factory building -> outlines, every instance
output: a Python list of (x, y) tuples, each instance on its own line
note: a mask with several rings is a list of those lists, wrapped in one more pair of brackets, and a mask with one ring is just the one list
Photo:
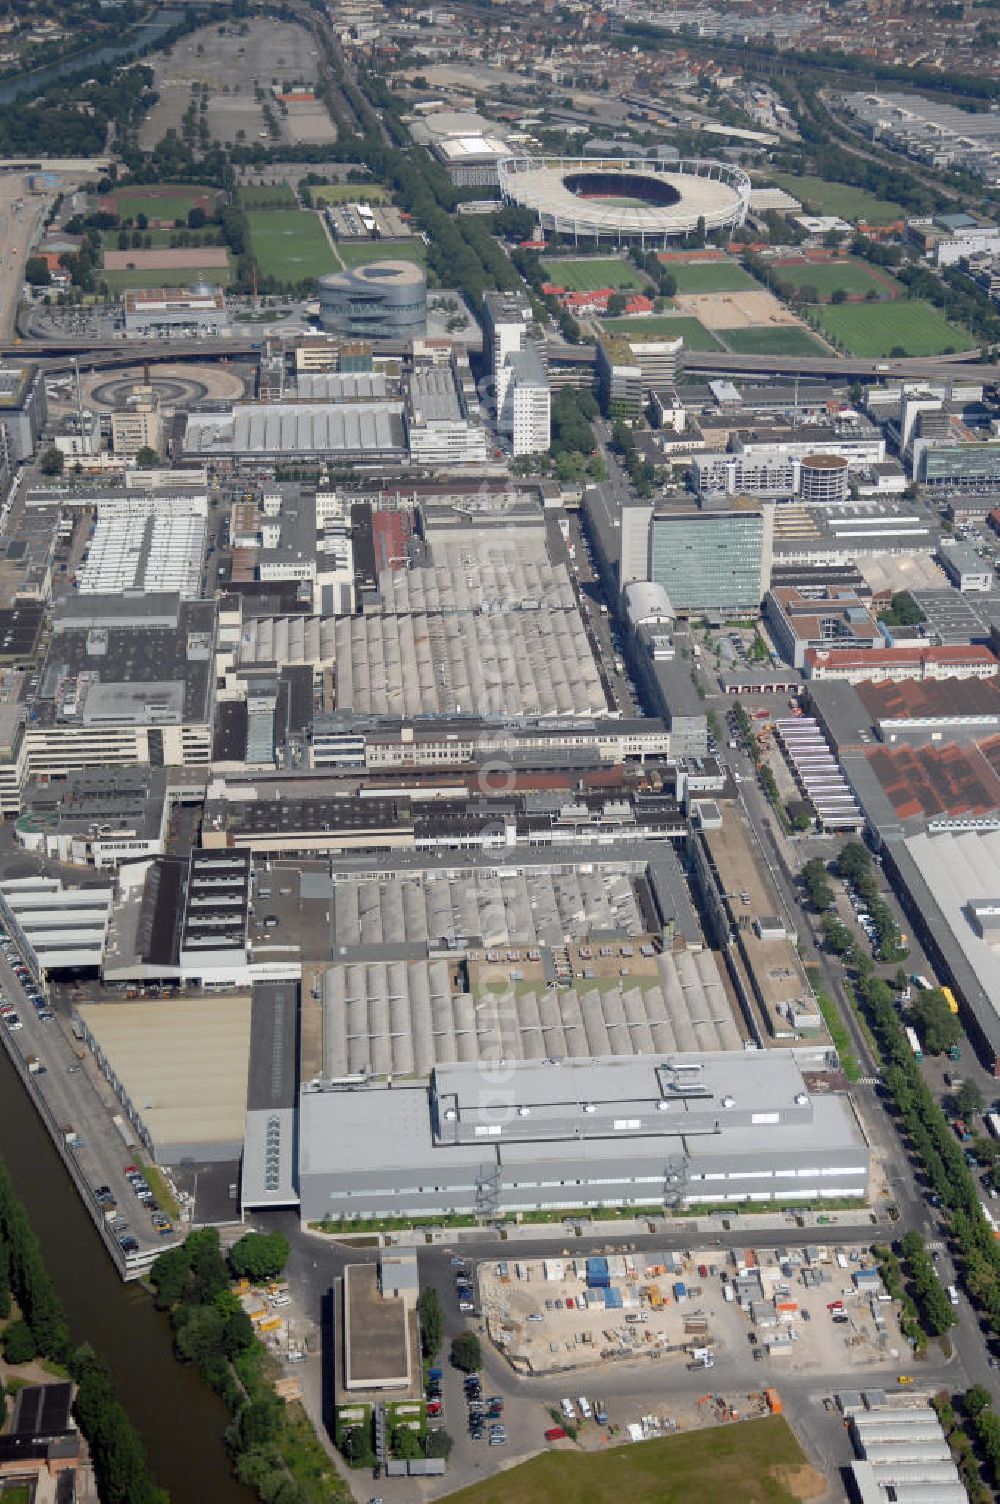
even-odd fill
[[(695, 1052), (620, 1059), (547, 1059), (504, 1064), (502, 1081), (494, 1083), (481, 1064), (437, 1066), (428, 1084), (359, 1084), (301, 1092), (299, 1115), (299, 1189), (303, 1219), (466, 1214), (493, 1217), (524, 1211), (662, 1204), (814, 1201), (829, 1198), (866, 1200), (870, 1155), (847, 1105), (837, 1097), (811, 1096), (794, 1059), (775, 1055)], [(348, 1163), (340, 1147), (353, 1145)]]
[(309, 735), (309, 763), (314, 769), (380, 769), (429, 766), (437, 768), (470, 765), (498, 754), (516, 763), (559, 766), (592, 755), (598, 764), (620, 764), (668, 757), (671, 746), (669, 731), (661, 720), (575, 719), (568, 723), (529, 719), (508, 721), (503, 727), (476, 717), (444, 716), (429, 720), (358, 715), (337, 712), (314, 716)]
[(451, 367), (417, 366), (411, 374), (407, 394), (407, 433), (411, 462), (434, 467), (485, 463), (488, 457), (486, 434), (477, 414), (473, 415), (465, 404), (455, 372)]
[(85, 558), (77, 571), (77, 590), (83, 595), (113, 595), (130, 591), (153, 594), (167, 592), (177, 592), (183, 600), (196, 600), (200, 595), (205, 553), (208, 510), (208, 496), (195, 494), (174, 498), (169, 507), (164, 507), (158, 498), (133, 493), (116, 500), (99, 500), (94, 529)]
[(52, 639), (24, 727), (19, 749), (24, 777), (61, 777), (81, 769), (148, 764), (152, 766), (206, 766), (211, 758), (215, 603), (182, 601), (177, 594), (124, 594), (67, 597), (54, 613)]

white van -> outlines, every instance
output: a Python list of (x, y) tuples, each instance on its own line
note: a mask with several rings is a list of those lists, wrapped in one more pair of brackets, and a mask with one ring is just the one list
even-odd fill
[(576, 1415), (572, 1401), (568, 1398), (563, 1398), (560, 1402), (560, 1407), (565, 1418), (570, 1421), (575, 1421)]
[(584, 1421), (589, 1420), (592, 1414), (592, 1410), (589, 1402), (586, 1397), (581, 1396), (578, 1400), (578, 1404), (581, 1416)]
[(956, 1286), (954, 1284), (947, 1286), (947, 1292), (948, 1298), (952, 1306), (957, 1307), (959, 1304), (959, 1296)]

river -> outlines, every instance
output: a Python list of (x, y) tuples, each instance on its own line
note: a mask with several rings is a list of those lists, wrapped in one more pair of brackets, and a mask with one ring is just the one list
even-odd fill
[(173, 1504), (212, 1499), (212, 1504), (249, 1504), (257, 1496), (233, 1479), (221, 1437), (230, 1417), (221, 1401), (205, 1387), (196, 1371), (174, 1361), (168, 1324), (139, 1284), (123, 1285), (114, 1270), (98, 1234), (7, 1055), (0, 1046), (0, 1150), (40, 1240), (44, 1258), (65, 1307), (74, 1342), (89, 1341), (110, 1366), (118, 1396), (143, 1437), (154, 1478), (170, 1492)]
[(50, 64), (25, 75), (19, 75), (0, 82), (0, 104), (7, 104), (24, 94), (35, 94), (62, 78), (85, 75), (101, 67), (125, 60), (144, 47), (156, 42), (182, 19), (181, 13), (160, 13), (126, 33), (125, 40), (78, 53), (62, 62)]

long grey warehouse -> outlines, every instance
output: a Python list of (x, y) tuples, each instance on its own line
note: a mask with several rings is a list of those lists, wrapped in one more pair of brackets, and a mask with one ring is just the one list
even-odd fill
[[(848, 1103), (839, 1097), (811, 1097), (794, 1057), (760, 1052), (722, 1052), (618, 1059), (575, 1059), (438, 1066), (427, 1085), (344, 1084), (303, 1092), (300, 1098), (299, 1189), (302, 1216), (308, 1219), (475, 1213), (486, 1217), (518, 1211), (609, 1205), (756, 1201), (784, 1203), (842, 1197), (867, 1198), (870, 1153)], [(245, 1167), (245, 1184), (258, 1178), (253, 1165)]]

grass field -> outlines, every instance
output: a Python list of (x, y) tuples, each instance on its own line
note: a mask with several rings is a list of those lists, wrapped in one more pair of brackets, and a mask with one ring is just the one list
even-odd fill
[(900, 284), (886, 272), (881, 272), (854, 258), (824, 263), (796, 262), (788, 264), (777, 263), (774, 267), (776, 275), (797, 289), (806, 286), (815, 288), (820, 300), (827, 300), (838, 288), (849, 294), (865, 294), (873, 287), (882, 297), (898, 296), (903, 292)]
[(543, 262), (543, 268), (550, 281), (568, 291), (593, 291), (605, 288), (619, 289), (640, 289), (644, 284), (643, 279), (635, 269), (622, 259), (616, 258), (549, 259)]
[(900, 204), (878, 198), (864, 190), (840, 183), (829, 182), (817, 177), (775, 173), (768, 175), (768, 179), (800, 200), (807, 212), (813, 210), (818, 213), (836, 215), (848, 220), (863, 219), (872, 224), (885, 224), (907, 216), (908, 211)]
[(113, 190), (120, 219), (135, 218), (140, 214), (145, 214), (148, 219), (185, 219), (190, 209), (198, 202), (214, 196), (214, 191), (203, 187), (180, 185), (163, 185), (162, 191), (154, 193), (146, 186), (138, 185)]
[(678, 294), (722, 293), (752, 290), (759, 290), (760, 284), (736, 262), (704, 262), (706, 263), (671, 264), (666, 268), (676, 281)]
[(337, 241), (337, 251), (345, 267), (352, 267), (367, 263), (385, 260), (407, 260), (423, 265), (426, 259), (426, 248), (421, 240), (415, 239), (391, 242), (381, 241), (367, 241), (359, 243), (346, 241)]
[(228, 286), (232, 277), (232, 265), (225, 267), (190, 268), (167, 270), (104, 270), (99, 275), (107, 282), (110, 292), (120, 292), (131, 288), (172, 287), (187, 287), (196, 282), (204, 281), (219, 286)]
[(735, 1504), (794, 1504), (823, 1494), (825, 1480), (808, 1465), (795, 1437), (782, 1417), (770, 1417), (595, 1452), (550, 1451), (450, 1496), (455, 1504), (588, 1504), (673, 1504)]
[(374, 183), (342, 183), (338, 184), (311, 186), (310, 191), (315, 202), (330, 203), (352, 202), (377, 203), (389, 202), (390, 196), (389, 191), (381, 185)]
[(295, 209), (297, 205), (296, 195), (288, 183), (270, 185), (248, 185), (238, 190), (237, 199), (239, 205), (243, 210), (266, 209)]
[(891, 355), (896, 348), (911, 356), (927, 356), (968, 349), (975, 346), (975, 338), (966, 330), (950, 324), (930, 303), (921, 300), (860, 305), (823, 305), (815, 310), (816, 317), (824, 331), (840, 343), (852, 355), (875, 358)]
[(250, 231), (252, 248), (260, 274), (288, 282), (319, 276), (338, 269), (338, 264), (317, 213), (306, 210), (278, 210), (250, 210), (246, 216)]
[(733, 353), (749, 355), (818, 355), (827, 353), (825, 347), (809, 332), (797, 326), (745, 327), (718, 331), (719, 337)]
[(651, 338), (670, 338), (682, 335), (688, 348), (697, 351), (712, 351), (722, 349), (720, 342), (696, 319), (683, 316), (667, 317), (650, 316), (632, 319), (610, 319), (602, 321), (602, 326), (610, 332), (624, 333), (634, 339)]

